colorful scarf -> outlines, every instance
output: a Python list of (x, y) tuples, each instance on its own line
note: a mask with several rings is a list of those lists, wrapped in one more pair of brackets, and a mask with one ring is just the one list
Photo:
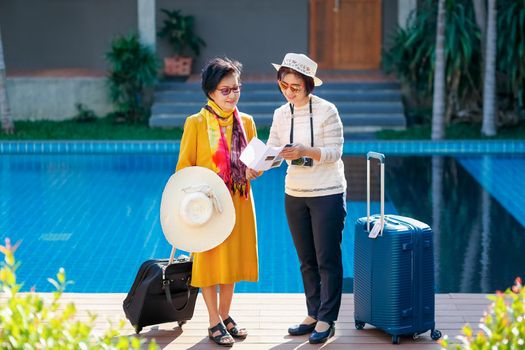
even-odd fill
[[(223, 111), (213, 101), (209, 100), (204, 109), (211, 113), (203, 113), (207, 121), (208, 133), (214, 168), (213, 170), (221, 177), (229, 189), (234, 193), (239, 192), (241, 196), (248, 197), (248, 182), (246, 178), (246, 166), (239, 159), (241, 153), (247, 145), (247, 140), (244, 128), (238, 112), (237, 107), (232, 113), (228, 115)], [(231, 152), (228, 146), (225, 133), (222, 128), (233, 124), (231, 146)]]

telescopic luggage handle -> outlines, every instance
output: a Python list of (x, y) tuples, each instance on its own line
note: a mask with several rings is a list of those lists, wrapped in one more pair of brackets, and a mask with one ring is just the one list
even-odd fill
[(380, 224), (381, 226), (380, 233), (381, 236), (383, 232), (384, 222), (384, 171), (385, 155), (381, 153), (371, 151), (367, 153), (367, 231), (370, 232), (370, 159), (373, 158), (378, 159), (380, 163)]
[[(175, 246), (172, 245), (172, 249), (170, 255), (169, 262), (168, 260), (168, 265), (170, 265), (174, 262), (175, 258), (176, 250), (177, 250)], [(193, 257), (191, 254), (189, 258), (191, 262), (192, 260), (193, 262)]]
[(168, 265), (172, 264), (173, 263), (176, 251), (176, 247), (174, 246), (172, 246), (172, 250), (171, 251), (169, 260)]

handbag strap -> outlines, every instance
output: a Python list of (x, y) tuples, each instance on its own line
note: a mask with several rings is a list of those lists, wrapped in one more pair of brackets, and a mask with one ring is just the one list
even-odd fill
[[(172, 308), (178, 312), (179, 312), (185, 309), (188, 305), (190, 298), (191, 291), (190, 284), (191, 278), (190, 276), (186, 282), (187, 291), (187, 295), (186, 302), (179, 310), (173, 303), (169, 286), (170, 286), (170, 279), (165, 277), (165, 270), (167, 266), (163, 269), (163, 286), (162, 288), (164, 289), (167, 301), (172, 307)], [(168, 262), (168, 266), (172, 264), (173, 263), (176, 250), (175, 246), (172, 246), (172, 251), (171, 249), (170, 257)]]
[(177, 308), (173, 303), (169, 286), (170, 286), (170, 280), (168, 279), (164, 279), (163, 282), (163, 289), (164, 289), (167, 301), (175, 311), (179, 312), (183, 310), (188, 306), (190, 299), (191, 289), (189, 285), (191, 278), (188, 278), (187, 283), (186, 281), (187, 292), (187, 296), (185, 304), (180, 308)]

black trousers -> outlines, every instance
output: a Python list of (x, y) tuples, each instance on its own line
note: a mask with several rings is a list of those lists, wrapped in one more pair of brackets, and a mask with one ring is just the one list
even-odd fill
[(341, 249), (342, 235), (346, 213), (346, 202), (343, 193), (334, 195), (314, 197), (296, 197), (285, 195), (285, 208), (289, 226), (300, 262), (300, 267), (305, 292), (308, 315), (324, 322), (332, 322), (337, 320), (341, 302), (343, 277)]

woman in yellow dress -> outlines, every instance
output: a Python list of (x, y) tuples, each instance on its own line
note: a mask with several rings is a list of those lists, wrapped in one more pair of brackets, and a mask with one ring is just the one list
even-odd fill
[(196, 114), (189, 116), (185, 122), (176, 171), (191, 166), (199, 166), (208, 168), (216, 172), (225, 182), (231, 193), (236, 213), (236, 223), (230, 236), (216, 248), (200, 253), (194, 253), (193, 257), (192, 286), (200, 287), (208, 310), (210, 327), (208, 331), (210, 339), (219, 345), (232, 346), (235, 338), (245, 339), (247, 335), (246, 329), (238, 327), (229, 314), (230, 308), (233, 297), (235, 283), (242, 280), (256, 282), (258, 278), (258, 260), (255, 212), (250, 185), (250, 180), (260, 175), (257, 171), (247, 168), (239, 159), (240, 154), (250, 140), (256, 136), (256, 128), (252, 116), (238, 112), (237, 105), (241, 91), (240, 77), (242, 65), (237, 61), (226, 58), (213, 58), (202, 71), (202, 88), (208, 100), (206, 105)]

